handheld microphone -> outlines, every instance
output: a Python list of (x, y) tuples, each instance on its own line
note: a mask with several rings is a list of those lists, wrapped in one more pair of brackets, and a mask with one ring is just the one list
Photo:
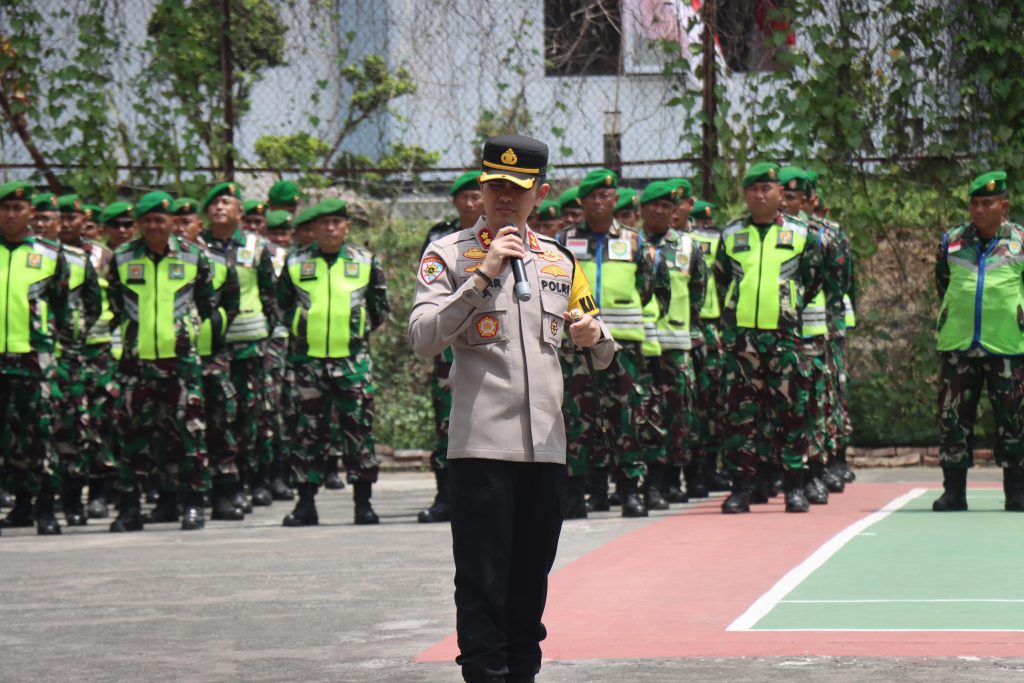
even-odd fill
[[(514, 257), (510, 261), (515, 283), (514, 288), (514, 294), (517, 300), (521, 302), (526, 302), (530, 300), (532, 295), (532, 289), (530, 283), (528, 282), (522, 258)], [(510, 223), (504, 227), (512, 226), (516, 228), (515, 224)]]

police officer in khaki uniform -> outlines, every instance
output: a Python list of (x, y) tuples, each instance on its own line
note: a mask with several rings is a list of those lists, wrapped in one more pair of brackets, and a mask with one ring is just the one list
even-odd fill
[[(537, 140), (517, 135), (492, 137), (484, 146), (482, 176), (485, 214), (474, 226), (431, 244), (421, 260), (409, 331), (414, 352), (429, 359), (450, 345), (454, 351), (453, 406), (449, 432), (450, 504), (454, 552), (459, 662), (466, 680), (531, 680), (541, 666), (540, 642), (546, 635), (541, 621), (547, 588), (547, 576), (555, 557), (565, 501), (565, 430), (561, 415), (562, 387), (558, 356), (564, 326), (578, 347), (591, 347), (592, 364), (599, 369), (610, 364), (615, 344), (603, 324), (591, 316), (597, 312), (586, 279), (570, 251), (529, 229), (525, 219), (550, 191), (544, 180), (548, 147)], [(527, 300), (516, 300), (511, 259), (519, 259), (533, 295)], [(578, 308), (579, 320), (571, 324), (570, 310)]]

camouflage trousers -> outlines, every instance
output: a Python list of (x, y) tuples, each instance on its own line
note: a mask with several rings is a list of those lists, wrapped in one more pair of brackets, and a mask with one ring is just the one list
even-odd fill
[(264, 370), (258, 441), (258, 459), (260, 463), (281, 462), (286, 460), (285, 454), (287, 450), (286, 439), (285, 421), (282, 410), (287, 370), (287, 338), (278, 337), (268, 339), (264, 344)]
[(117, 368), (110, 344), (86, 345), (84, 355), (87, 408), (93, 434), (96, 438), (83, 444), (90, 475), (96, 477), (108, 477), (116, 473), (118, 460), (121, 449), (121, 436), (119, 432), (116, 417), (121, 396), (120, 382), (116, 372)]
[(808, 387), (806, 417), (807, 451), (808, 461), (828, 463), (830, 459), (830, 454), (835, 453), (835, 436), (830, 418), (832, 412), (829, 376), (826, 355), (826, 341), (823, 337), (805, 340), (805, 352), (810, 372)]
[(204, 399), (206, 427), (205, 437), (210, 469), (212, 476), (229, 481), (238, 481), (239, 475), (238, 455), (239, 449), (233, 427), (238, 418), (238, 408), (237, 393), (231, 378), (231, 359), (228, 353), (222, 352), (202, 358), (202, 382)]
[(238, 446), (238, 456), (237, 463), (242, 476), (249, 472), (255, 472), (260, 462), (257, 446), (264, 385), (264, 358), (260, 355), (248, 357), (232, 359), (230, 369), (231, 380), (236, 392), (237, 414), (231, 428)]
[(372, 431), (374, 413), (373, 388), (368, 354), (363, 353), (354, 357), (335, 359), (305, 359), (291, 363), (294, 379), (293, 391), (297, 405), (291, 430), (291, 461), (296, 483), (323, 484), (328, 458), (340, 450), (349, 483), (377, 480), (379, 465), (375, 452)]
[(702, 461), (713, 456), (717, 458), (722, 449), (722, 423), (725, 413), (725, 393), (723, 384), (724, 356), (721, 341), (716, 324), (704, 322), (704, 345), (694, 349), (691, 354), (691, 358), (696, 379), (696, 389), (695, 412), (697, 427), (693, 434), (693, 448), (694, 456)]
[(831, 412), (828, 419), (831, 424), (830, 428), (835, 438), (836, 452), (849, 446), (853, 431), (848, 410), (848, 378), (846, 364), (846, 335), (830, 335), (827, 346), (828, 350), (827, 356), (829, 391), (831, 399), (830, 404)]
[(942, 467), (965, 468), (973, 466), (974, 425), (983, 386), (986, 387), (996, 427), (994, 457), (999, 466), (1019, 467), (1024, 465), (1024, 357), (971, 357), (957, 353), (942, 353), (938, 399), (940, 443), (939, 457)]
[(57, 362), (57, 383), (60, 390), (60, 398), (57, 403), (54, 439), (62, 479), (69, 481), (82, 481), (90, 470), (85, 447), (86, 442), (95, 447), (98, 438), (92, 427), (86, 392), (85, 363), (83, 350), (64, 348)]
[(452, 365), (439, 356), (434, 361), (430, 384), (431, 396), (433, 410), (436, 441), (430, 460), (432, 470), (437, 471), (443, 469), (447, 466), (448, 437), (449, 424), (452, 405), (451, 387), (449, 377)]
[(202, 367), (198, 359), (171, 359), (158, 361), (122, 361), (123, 420), (124, 448), (119, 470), (119, 487), (126, 492), (145, 485), (151, 476), (163, 490), (170, 490), (176, 486), (185, 491), (206, 491), (210, 485), (206, 451)]
[(675, 465), (687, 466), (692, 460), (694, 442), (700, 426), (695, 409), (697, 397), (697, 384), (690, 351), (680, 350), (663, 351), (660, 359), (661, 379), (661, 390), (664, 397), (664, 425), (667, 432), (665, 443), (667, 461)]
[[(36, 377), (0, 374), (0, 457), (0, 475), (3, 488), (11, 493), (28, 492), (36, 496), (45, 485), (58, 490), (61, 483), (57, 467), (57, 458), (53, 436), (55, 421), (53, 410), (61, 395), (53, 376)], [(55, 374), (55, 368), (49, 374)]]
[[(641, 430), (646, 427), (645, 403), (651, 382), (640, 342), (623, 342), (619, 344), (612, 362), (605, 370), (590, 374), (583, 354), (563, 345), (562, 354), (567, 358), (571, 373), (566, 387), (567, 395), (563, 410), (567, 433), (567, 461), (570, 476), (583, 476), (597, 468), (614, 466), (627, 478), (638, 479), (646, 473), (646, 448), (641, 439)], [(606, 433), (611, 450), (606, 446), (602, 430)]]
[(744, 337), (740, 337), (733, 348), (727, 349), (725, 357), (726, 411), (723, 429), (725, 459), (729, 469), (753, 475), (759, 462), (781, 463), (786, 470), (804, 469), (807, 453), (807, 441), (805, 423), (810, 370), (807, 358), (797, 349), (760, 350), (752, 347)]

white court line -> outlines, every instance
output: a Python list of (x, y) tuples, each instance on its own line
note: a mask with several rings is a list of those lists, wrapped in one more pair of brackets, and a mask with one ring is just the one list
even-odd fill
[(780, 600), (779, 604), (870, 604), (907, 603), (911, 604), (924, 603), (1024, 603), (1024, 599), (1014, 599), (994, 598), (990, 599), (978, 598), (967, 598), (963, 599), (954, 598), (950, 599), (808, 599)]
[(869, 629), (857, 628), (767, 628), (757, 629), (757, 633), (768, 632), (850, 632), (879, 633), (883, 632), (892, 633), (914, 633), (918, 632), (941, 633), (1024, 633), (1024, 629), (965, 629), (961, 628), (951, 629), (911, 628), (902, 629), (884, 628), (873, 628)]
[(761, 619), (769, 613), (780, 601), (852, 539), (865, 530), (928, 491), (924, 488), (915, 488), (890, 502), (877, 511), (855, 522), (830, 539), (800, 564), (791, 570), (727, 627), (726, 631), (748, 631)]

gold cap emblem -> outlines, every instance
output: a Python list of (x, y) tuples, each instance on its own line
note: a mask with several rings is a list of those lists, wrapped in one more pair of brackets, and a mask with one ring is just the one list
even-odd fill
[(501, 161), (503, 164), (512, 166), (516, 165), (518, 161), (518, 157), (512, 148), (508, 148), (500, 157)]
[(610, 175), (606, 175), (604, 179), (604, 184), (609, 187), (612, 183), (612, 176)]
[(91, 209), (86, 208), (84, 213), (85, 213), (86, 218), (92, 218), (92, 213), (93, 215), (92, 209)]
[(130, 205), (126, 208), (125, 212), (127, 215), (131, 215), (133, 213), (134, 207)]
[(986, 189), (991, 192), (995, 190), (996, 186), (996, 184), (995, 180), (990, 180), (986, 185)]
[(73, 204), (74, 208), (76, 211), (81, 209), (81, 201), (76, 199)]
[(50, 202), (52, 206), (57, 207), (58, 205), (58, 201), (56, 196), (51, 196), (50, 201)]
[(229, 193), (232, 194), (236, 193), (235, 192), (235, 188), (234, 184), (229, 184), (227, 188)]
[(25, 195), (24, 189), (19, 187), (15, 191), (15, 196), (17, 197), (21, 197)]
[(712, 214), (712, 210), (710, 206), (706, 206), (704, 210), (705, 211), (705, 215), (710, 218)]
[(791, 179), (788, 184), (790, 189), (796, 189), (798, 184), (796, 179)]
[(169, 208), (169, 200), (165, 199), (161, 201), (161, 204), (162, 208), (167, 209)]
[(769, 179), (774, 180), (776, 177), (776, 172), (774, 168), (770, 168), (768, 171), (768, 175)]

